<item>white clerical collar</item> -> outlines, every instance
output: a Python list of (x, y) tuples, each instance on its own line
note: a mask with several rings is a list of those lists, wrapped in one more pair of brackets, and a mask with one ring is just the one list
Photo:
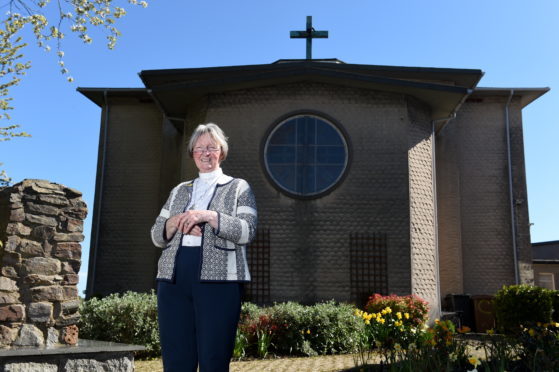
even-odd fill
[(215, 171), (204, 173), (199, 173), (199, 175), (200, 179), (206, 183), (212, 183), (216, 181), (219, 177), (223, 175), (223, 170), (219, 167), (214, 170)]

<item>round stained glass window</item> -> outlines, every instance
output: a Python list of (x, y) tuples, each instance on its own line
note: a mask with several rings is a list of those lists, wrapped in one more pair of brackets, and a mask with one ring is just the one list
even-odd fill
[(320, 117), (312, 115), (296, 115), (282, 121), (272, 129), (266, 141), (264, 149), (264, 162), (269, 176), (279, 189), (294, 196), (311, 197), (328, 191), (340, 181), (346, 169), (348, 162), (348, 148), (346, 140), (340, 130), (332, 123)]

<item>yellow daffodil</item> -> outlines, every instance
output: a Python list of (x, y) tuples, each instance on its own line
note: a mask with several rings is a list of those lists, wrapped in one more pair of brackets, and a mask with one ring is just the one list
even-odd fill
[(402, 350), (402, 348), (400, 344), (399, 343), (395, 343), (394, 346), (395, 351), (397, 352), (401, 352)]
[(402, 319), (402, 313), (401, 312), (397, 312), (396, 315), (398, 319)]
[(468, 362), (475, 367), (479, 366), (481, 363), (481, 362), (477, 357), (473, 356), (472, 355), (469, 359), (468, 357)]
[(536, 331), (532, 328), (530, 328), (528, 332), (528, 334), (532, 337), (534, 337), (536, 333)]
[(306, 333), (309, 334), (311, 334), (311, 332), (309, 328)]
[(407, 319), (411, 318), (410, 317), (409, 313), (405, 312), (407, 313), (404, 313), (404, 317)]
[(370, 324), (370, 320), (366, 319), (368, 320), (365, 320), (365, 324), (369, 325)]
[(488, 329), (487, 332), (487, 334), (492, 335), (495, 333), (494, 329)]

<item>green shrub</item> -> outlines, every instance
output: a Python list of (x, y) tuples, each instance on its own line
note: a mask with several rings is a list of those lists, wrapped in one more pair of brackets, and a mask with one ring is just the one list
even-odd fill
[(159, 339), (157, 316), (157, 298), (153, 291), (149, 293), (143, 293), (127, 292), (121, 295), (117, 294), (112, 294), (101, 299), (93, 298), (83, 302), (80, 309), (81, 317), (79, 326), (80, 332), (80, 338), (142, 345), (146, 347), (146, 351), (138, 352), (137, 357), (155, 357), (161, 354)]
[(278, 355), (303, 355), (307, 356), (340, 353), (347, 353), (355, 350), (363, 324), (357, 320), (353, 314), (355, 310), (354, 305), (340, 304), (331, 301), (310, 306), (305, 306), (292, 302), (277, 304), (271, 307), (259, 308), (252, 305), (244, 304), (239, 327), (249, 342), (246, 352), (247, 355), (256, 356), (272, 352)]
[(553, 293), (552, 298), (553, 296), (552, 303), (553, 310), (552, 317), (553, 321), (558, 322), (559, 322), (559, 292), (558, 290), (554, 290)]
[(551, 321), (553, 298), (553, 291), (538, 287), (527, 285), (513, 285), (509, 286), (504, 286), (496, 295), (494, 300), (496, 316), (497, 326), (500, 331), (507, 333), (517, 333), (524, 327), (534, 324), (538, 322), (547, 323)]

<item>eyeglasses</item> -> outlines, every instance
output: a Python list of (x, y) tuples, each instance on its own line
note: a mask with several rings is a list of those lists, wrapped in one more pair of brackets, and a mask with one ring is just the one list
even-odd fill
[(205, 152), (215, 153), (221, 150), (219, 147), (209, 147), (205, 148), (199, 147), (197, 147), (193, 149), (193, 153), (198, 154), (207, 153)]

